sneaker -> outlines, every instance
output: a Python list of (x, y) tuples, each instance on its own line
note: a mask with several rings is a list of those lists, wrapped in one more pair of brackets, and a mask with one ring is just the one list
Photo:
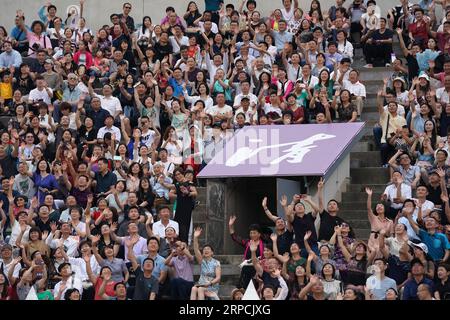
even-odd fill
[(373, 68), (373, 65), (371, 64), (368, 64), (364, 65), (364, 68)]

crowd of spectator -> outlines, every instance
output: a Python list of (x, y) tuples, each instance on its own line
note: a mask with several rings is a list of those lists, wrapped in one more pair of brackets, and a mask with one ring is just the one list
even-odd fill
[[(272, 12), (257, 11), (260, 1), (241, 0), (238, 6), (219, 0), (205, 0), (203, 13), (193, 0), (182, 13), (169, 6), (158, 25), (148, 15), (138, 24), (132, 17), (132, 5), (124, 2), (121, 13), (109, 15), (111, 23), (94, 30), (84, 16), (96, 3), (83, 0), (64, 17), (55, 5), (48, 2), (38, 12), (39, 19), (33, 21), (32, 12), (16, 11), (14, 28), (9, 32), (0, 26), (0, 111), (3, 127), (0, 138), (0, 300), (89, 300), (220, 299), (221, 264), (214, 256), (214, 244), (198, 244), (203, 230), (195, 225), (191, 215), (197, 204), (197, 187), (205, 186), (196, 176), (243, 126), (349, 122), (360, 121), (366, 99), (366, 86), (359, 81), (359, 71), (352, 67), (359, 58), (354, 52), (362, 47), (367, 69), (379, 66), (393, 71), (378, 94), (379, 126), (374, 127), (374, 137), (380, 149), (383, 166), (392, 168), (392, 178), (376, 207), (372, 208), (372, 189), (366, 188), (368, 217), (372, 229), (368, 242), (356, 239), (352, 228), (339, 214), (339, 203), (332, 199), (324, 207), (322, 179), (319, 183), (319, 205), (309, 195), (295, 195), (290, 206), (283, 196), (284, 219), (269, 212), (266, 198), (262, 204), (264, 212), (275, 223), (274, 234), (264, 234), (258, 224), (250, 226), (249, 239), (240, 238), (234, 231), (235, 215), (229, 218), (231, 238), (245, 248), (239, 283), (228, 295), (239, 300), (252, 280), (262, 300), (449, 299), (450, 210), (447, 190), (450, 186), (447, 132), (450, 114), (450, 60), (449, 56), (450, 23), (446, 1), (422, 1), (416, 5), (403, 0), (383, 17), (375, 1), (354, 0), (347, 8), (342, 0), (325, 9), (318, 0), (312, 0), (309, 7), (301, 8), (297, 0), (276, 1)], [(392, 44), (396, 32), (404, 58), (393, 55)], [(435, 14), (436, 4), (445, 8), (442, 19)], [(194, 278), (194, 261), (200, 265), (199, 279)]]

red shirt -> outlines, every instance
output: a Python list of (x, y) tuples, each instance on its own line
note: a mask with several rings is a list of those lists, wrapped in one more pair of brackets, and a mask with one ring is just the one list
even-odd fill
[[(106, 284), (105, 290), (105, 294), (111, 297), (115, 297), (115, 294), (114, 287), (116, 283), (117, 282), (112, 281), (111, 282)], [(95, 300), (103, 300), (98, 294), (103, 281), (100, 276), (99, 278), (98, 276), (96, 283), (95, 284)]]
[(450, 53), (450, 34), (448, 34), (441, 32), (437, 32), (436, 36), (438, 44), (439, 50), (444, 53)]
[(426, 23), (423, 21), (419, 22), (416, 22), (412, 24), (409, 25), (409, 32), (411, 32), (414, 38), (415, 39), (419, 40), (420, 39), (424, 39), (425, 43), (424, 42), (424, 46), (428, 40), (428, 31)]

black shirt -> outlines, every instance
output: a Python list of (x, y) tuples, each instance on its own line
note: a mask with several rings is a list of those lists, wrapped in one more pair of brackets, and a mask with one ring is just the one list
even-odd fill
[(163, 45), (159, 42), (158, 42), (154, 45), (155, 53), (155, 58), (158, 60), (162, 61), (164, 58), (165, 57), (173, 53), (173, 48), (169, 41), (166, 45)]
[(277, 247), (280, 255), (282, 255), (285, 253), (290, 251), (290, 247), (293, 241), (293, 232), (289, 231), (290, 230), (285, 230), (285, 232), (277, 237)]
[(14, 176), (18, 173), (17, 168), (17, 158), (14, 157), (9, 155), (8, 157), (8, 155), (4, 157), (6, 158), (0, 159), (0, 165), (3, 171), (3, 176), (7, 178), (11, 178), (9, 177)]
[(150, 295), (153, 291), (156, 294), (158, 294), (159, 286), (158, 279), (156, 279), (153, 275), (149, 278), (145, 277), (143, 272), (140, 267), (135, 271), (136, 279), (136, 287), (135, 285), (133, 300), (149, 300), (150, 296)]
[(443, 300), (450, 300), (450, 279), (446, 279), (448, 280), (443, 284), (442, 284), (441, 280), (437, 281), (435, 284), (435, 291), (438, 291), (440, 296), (440, 299)]
[(264, 271), (261, 277), (265, 286), (269, 286), (273, 287), (276, 290), (281, 287), (280, 283), (278, 279), (271, 276), (268, 272)]
[(419, 74), (419, 66), (416, 58), (414, 57), (410, 54), (409, 53), (406, 57), (406, 59), (408, 67), (408, 77), (409, 81), (412, 81), (415, 76), (416, 78)]
[(319, 232), (319, 241), (323, 240), (328, 241), (330, 240), (334, 233), (334, 227), (338, 225), (341, 225), (345, 220), (337, 216), (331, 216), (325, 209), (321, 214), (321, 220)]
[(295, 215), (292, 223), (295, 235), (295, 241), (301, 249), (305, 248), (304, 241), (304, 237), (307, 231), (311, 231), (312, 235), (308, 241), (311, 247), (312, 246), (317, 243), (317, 236), (314, 225), (315, 219), (310, 212), (302, 217)]
[(104, 193), (109, 191), (111, 186), (115, 185), (117, 181), (117, 176), (113, 173), (109, 171), (104, 175), (103, 175), (99, 172), (98, 171), (95, 175), (95, 179), (97, 182), (96, 189), (96, 193)]
[(385, 40), (392, 39), (393, 37), (393, 31), (389, 29), (385, 29), (384, 33), (381, 33), (380, 30), (376, 30), (375, 33), (374, 31), (371, 37), (374, 40)]

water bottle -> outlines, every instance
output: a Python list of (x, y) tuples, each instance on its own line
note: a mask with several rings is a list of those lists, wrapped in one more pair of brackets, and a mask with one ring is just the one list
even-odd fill
[(392, 63), (397, 59), (395, 53), (391, 53), (391, 63)]

